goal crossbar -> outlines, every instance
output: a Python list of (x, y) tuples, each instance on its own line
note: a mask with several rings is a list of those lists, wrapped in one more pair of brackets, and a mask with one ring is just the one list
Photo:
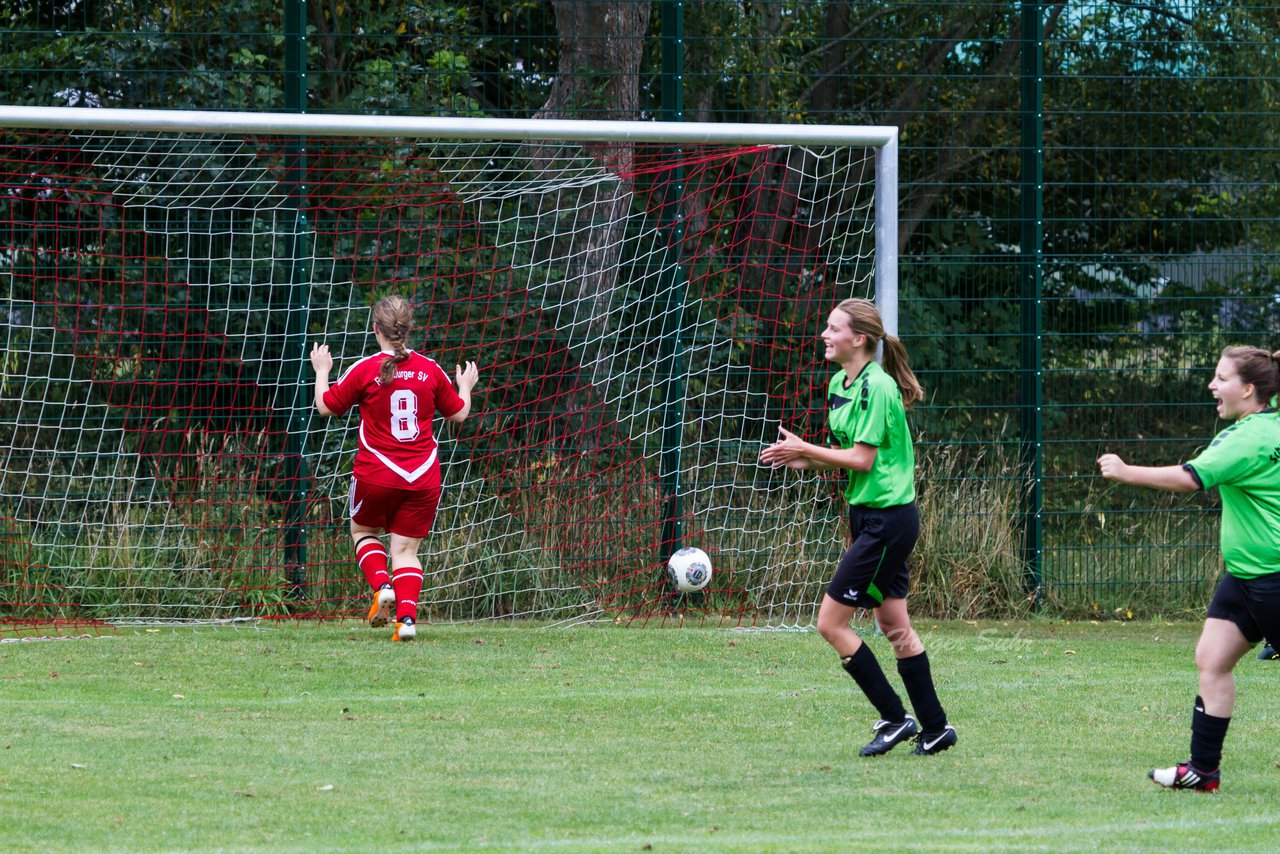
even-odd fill
[(874, 227), (875, 258), (874, 273), (876, 301), (888, 334), (898, 335), (898, 128), (894, 126), (790, 125), (758, 123), (662, 122), (444, 117), (368, 116), (360, 115), (121, 109), (94, 109), (4, 105), (0, 107), (0, 128), (150, 132), (392, 137), (410, 137), (467, 140), (609, 142), (770, 145), (839, 145), (871, 147), (875, 150)]
[(24, 106), (0, 106), (0, 127), (10, 128), (248, 134), (299, 134), (323, 136), (410, 137), (483, 140), (626, 141), (660, 143), (857, 145), (883, 148), (897, 143), (898, 128), (885, 126), (789, 125), (754, 123), (665, 122), (444, 117), (375, 116), (357, 115), (125, 109), (96, 109)]

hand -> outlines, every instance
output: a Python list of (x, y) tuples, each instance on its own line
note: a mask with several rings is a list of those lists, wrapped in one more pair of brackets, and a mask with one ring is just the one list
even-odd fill
[(1125, 471), (1128, 467), (1126, 463), (1116, 454), (1102, 454), (1097, 460), (1101, 475), (1108, 480), (1113, 480), (1117, 481), (1121, 480)]
[(475, 362), (469, 361), (465, 363), (465, 369), (461, 366), (456, 365), (456, 373), (457, 385), (460, 392), (469, 391), (475, 386), (478, 381), (478, 369)]
[(328, 373), (332, 368), (333, 364), (333, 360), (327, 345), (322, 345), (314, 342), (310, 355), (310, 360), (314, 370), (318, 373)]
[(779, 432), (781, 438), (761, 451), (759, 458), (760, 463), (768, 465), (774, 468), (784, 466), (797, 469), (804, 468), (807, 463), (806, 450), (808, 446), (799, 436), (780, 427)]

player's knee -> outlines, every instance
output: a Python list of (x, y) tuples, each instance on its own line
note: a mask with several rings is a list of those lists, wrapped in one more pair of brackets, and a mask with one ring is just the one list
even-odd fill
[(881, 622), (880, 627), (883, 634), (895, 650), (912, 650), (921, 645), (909, 622), (904, 624), (897, 624)]
[(398, 535), (392, 535), (389, 552), (394, 557), (402, 560), (416, 560), (420, 541), (417, 539), (405, 538)]
[(1198, 672), (1203, 676), (1212, 677), (1226, 675), (1232, 671), (1234, 663), (1228, 662), (1218, 650), (1210, 646), (1201, 645), (1196, 648), (1195, 659), (1195, 664)]
[(839, 637), (850, 630), (847, 622), (830, 615), (819, 614), (817, 629), (821, 637), (829, 643), (834, 645)]

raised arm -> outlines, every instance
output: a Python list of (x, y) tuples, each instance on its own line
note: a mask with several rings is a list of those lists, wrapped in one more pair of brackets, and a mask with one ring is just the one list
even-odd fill
[(330, 416), (334, 414), (325, 406), (323, 398), (330, 386), (329, 376), (333, 366), (333, 360), (328, 347), (314, 342), (310, 357), (310, 361), (316, 373), (314, 398), (317, 411), (324, 416)]
[(465, 366), (456, 366), (456, 377), (459, 397), (463, 400), (463, 407), (446, 419), (453, 423), (461, 423), (467, 419), (472, 407), (472, 391), (478, 380), (478, 369), (476, 363), (468, 361)]

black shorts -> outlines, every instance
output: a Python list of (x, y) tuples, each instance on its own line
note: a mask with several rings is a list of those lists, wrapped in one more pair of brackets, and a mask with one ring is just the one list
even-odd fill
[(1207, 617), (1232, 621), (1245, 637), (1252, 644), (1264, 639), (1273, 642), (1280, 641), (1280, 572), (1251, 579), (1239, 579), (1229, 573), (1224, 574), (1207, 609)]
[(876, 608), (887, 598), (906, 598), (909, 584), (908, 559), (919, 536), (919, 518), (915, 502), (908, 504), (884, 508), (849, 506), (849, 520), (852, 545), (840, 559), (836, 573), (826, 591), (830, 597), (851, 607)]

